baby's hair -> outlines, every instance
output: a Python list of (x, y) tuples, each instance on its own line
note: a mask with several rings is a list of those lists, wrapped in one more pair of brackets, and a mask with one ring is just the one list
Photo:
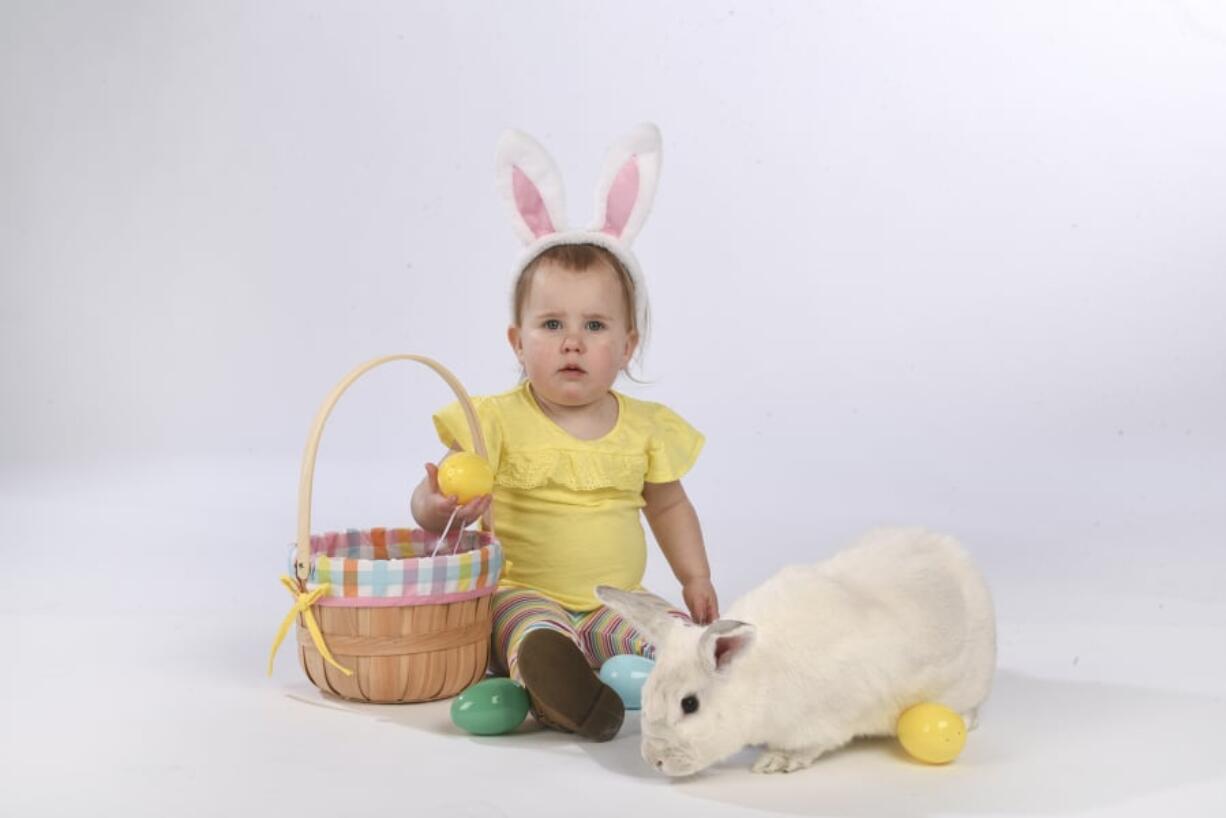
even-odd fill
[[(629, 272), (613, 253), (595, 244), (560, 244), (544, 250), (527, 264), (517, 278), (512, 295), (512, 320), (517, 327), (521, 325), (523, 308), (529, 294), (535, 271), (545, 262), (550, 262), (567, 271), (585, 272), (604, 265), (613, 271), (619, 279), (623, 295), (623, 302), (629, 330), (638, 334), (639, 342), (634, 357), (641, 357), (647, 328), (638, 326), (636, 304), (635, 284)], [(638, 382), (629, 371), (628, 366), (622, 371), (632, 380)]]
[(635, 307), (635, 285), (629, 273), (621, 262), (608, 250), (593, 244), (561, 244), (544, 250), (527, 264), (517, 279), (513, 293), (512, 309), (514, 324), (521, 325), (523, 308), (527, 299), (536, 270), (545, 262), (551, 262), (565, 270), (575, 272), (585, 272), (604, 264), (618, 276), (623, 294), (623, 301), (630, 332), (638, 331)]

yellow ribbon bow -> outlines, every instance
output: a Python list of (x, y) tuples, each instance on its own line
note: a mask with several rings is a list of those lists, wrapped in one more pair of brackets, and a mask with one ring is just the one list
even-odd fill
[(299, 614), (303, 615), (314, 644), (325, 661), (348, 676), (352, 675), (353, 671), (340, 665), (333, 657), (326, 644), (311, 609), (318, 599), (329, 592), (330, 584), (325, 582), (312, 591), (300, 592), (296, 583), (287, 576), (282, 576), (280, 580), (294, 598), (294, 605), (281, 624), (271, 650), (267, 674), (271, 675), (275, 656), (290, 626)]

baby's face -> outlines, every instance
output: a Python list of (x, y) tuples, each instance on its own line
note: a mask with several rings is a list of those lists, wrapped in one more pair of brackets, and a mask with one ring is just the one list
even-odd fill
[(546, 261), (536, 269), (523, 307), (520, 326), (510, 328), (508, 335), (513, 348), (534, 389), (550, 402), (567, 406), (583, 406), (602, 399), (612, 386), (620, 370), (628, 364), (637, 343), (637, 336), (629, 330), (622, 288), (616, 272), (603, 265), (580, 272), (565, 269)]

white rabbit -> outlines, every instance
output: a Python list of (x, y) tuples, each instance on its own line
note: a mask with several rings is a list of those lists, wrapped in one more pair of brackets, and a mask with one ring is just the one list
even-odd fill
[(978, 708), (988, 696), (995, 668), (995, 621), (991, 596), (979, 572), (953, 538), (916, 529), (880, 529), (867, 534), (845, 551), (814, 565), (788, 567), (737, 601), (720, 620), (704, 628), (684, 623), (666, 613), (673, 606), (653, 595), (599, 587), (598, 598), (632, 622), (657, 648), (657, 663), (645, 684), (642, 697), (642, 753), (645, 760), (668, 775), (690, 775), (751, 745), (765, 747), (753, 767), (755, 772), (788, 772), (804, 768), (858, 736), (894, 735), (901, 712), (926, 700), (940, 703), (963, 715), (969, 729), (975, 727)]

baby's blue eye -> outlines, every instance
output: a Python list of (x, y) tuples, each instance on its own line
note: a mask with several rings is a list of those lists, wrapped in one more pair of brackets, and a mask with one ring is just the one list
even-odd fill
[(542, 326), (547, 329), (561, 329), (561, 322), (556, 319), (549, 319), (544, 322)]
[(587, 327), (589, 331), (598, 331), (603, 330), (604, 326), (603, 322), (596, 320), (592, 320), (587, 322)]

